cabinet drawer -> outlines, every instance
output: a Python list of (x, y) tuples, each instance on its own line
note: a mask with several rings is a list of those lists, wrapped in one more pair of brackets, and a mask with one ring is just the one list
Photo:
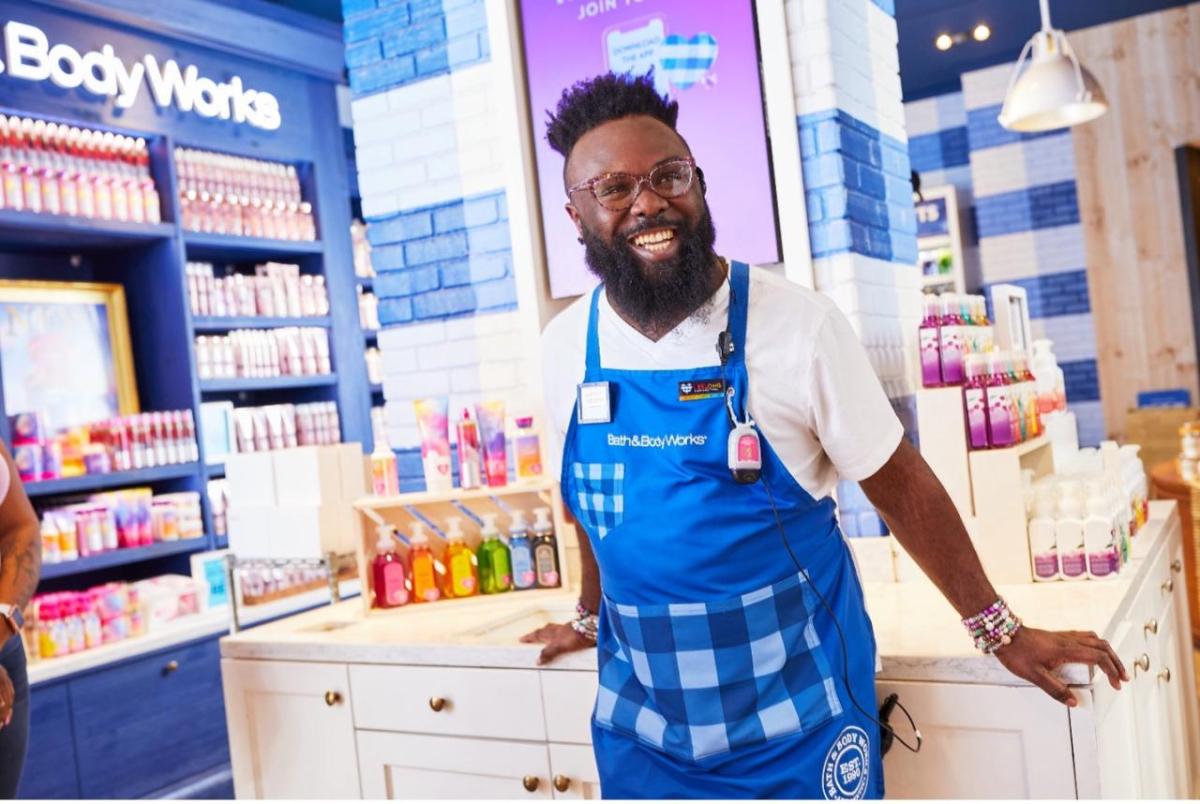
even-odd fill
[(537, 740), (545, 740), (546, 735), (538, 671), (518, 670), (396, 666), (352, 665), (350, 669), (351, 698), (356, 728), (365, 729)]
[(541, 671), (543, 700), (546, 714), (546, 727), (548, 739), (555, 742), (591, 744), (591, 720), (598, 688), (598, 674), (594, 672), (556, 671)]
[(17, 799), (71, 799), (80, 797), (74, 742), (72, 736), (70, 709), (66, 682), (35, 687), (30, 692), (30, 730), (27, 757), (17, 793)]
[(1129, 619), (1132, 625), (1144, 634), (1150, 640), (1154, 635), (1145, 627), (1153, 621), (1160, 621), (1172, 597), (1168, 587), (1174, 583), (1172, 574), (1169, 567), (1170, 551), (1160, 550), (1145, 575), (1144, 585), (1138, 591), (1130, 608)]
[(73, 723), (83, 798), (134, 798), (168, 786), (180, 780), (229, 761), (217, 639), (212, 639), (164, 650), (69, 682)]
[(598, 799), (602, 798), (598, 771), (592, 746), (587, 746), (550, 743), (548, 747), (549, 751), (554, 795), (555, 799)]

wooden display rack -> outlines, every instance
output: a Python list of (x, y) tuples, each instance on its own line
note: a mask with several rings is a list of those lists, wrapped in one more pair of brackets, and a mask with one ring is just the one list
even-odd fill
[(1044, 435), (1010, 448), (969, 451), (961, 387), (921, 389), (917, 394), (920, 452), (948, 492), (956, 506), (991, 581), (998, 584), (1033, 583), (1022, 480), (1023, 470), (1033, 470), (1035, 479), (1055, 473), (1051, 441)]
[(368, 617), (372, 614), (373, 587), (371, 573), (371, 563), (378, 538), (377, 525), (384, 523), (392, 524), (401, 535), (410, 536), (414, 522), (424, 523), (435, 556), (443, 551), (446, 543), (442, 535), (450, 518), (459, 518), (468, 546), (475, 551), (481, 542), (481, 520), (484, 515), (496, 514), (496, 525), (505, 534), (512, 520), (511, 511), (523, 511), (531, 528), (534, 521), (534, 509), (544, 507), (550, 509), (557, 543), (559, 567), (562, 589), (571, 587), (578, 558), (576, 528), (565, 518), (559, 483), (555, 480), (542, 480), (468, 490), (458, 489), (445, 493), (413, 493), (387, 497), (370, 496), (357, 501), (354, 506), (359, 515), (358, 560), (364, 610)]

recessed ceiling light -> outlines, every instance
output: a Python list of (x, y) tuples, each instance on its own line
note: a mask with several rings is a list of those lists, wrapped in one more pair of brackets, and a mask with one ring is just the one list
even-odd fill
[(941, 51), (947, 51), (953, 46), (953, 40), (950, 34), (946, 33), (942, 33), (937, 36), (935, 40), (935, 47)]
[(979, 23), (973, 28), (972, 35), (976, 41), (981, 42), (985, 41), (990, 38), (992, 32), (989, 26), (984, 23)]

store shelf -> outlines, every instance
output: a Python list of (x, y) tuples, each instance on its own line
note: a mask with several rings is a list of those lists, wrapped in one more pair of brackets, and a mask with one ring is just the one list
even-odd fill
[(162, 542), (143, 547), (119, 549), (71, 561), (52, 563), (43, 563), (41, 571), (41, 579), (57, 578), (115, 566), (121, 566), (168, 556), (192, 552), (204, 549), (207, 545), (206, 536), (170, 542)]
[(9, 210), (0, 210), (0, 248), (13, 247), (28, 250), (60, 251), (83, 248), (92, 249), (112, 249), (153, 242), (174, 236), (175, 228), (170, 223), (143, 224)]
[(198, 333), (225, 332), (237, 329), (270, 329), (286, 327), (308, 327), (331, 328), (331, 320), (329, 316), (311, 317), (281, 317), (239, 316), (237, 317), (198, 317), (193, 319), (193, 330)]
[(423, 505), (443, 503), (462, 502), (521, 494), (542, 493), (550, 493), (558, 483), (546, 477), (542, 479), (493, 487), (485, 487), (477, 489), (454, 489), (448, 492), (417, 492), (392, 496), (369, 496), (358, 500), (354, 503), (356, 510), (402, 508), (412, 505)]
[(225, 462), (206, 465), (206, 473), (209, 478), (217, 477), (222, 477), (226, 475)]
[(923, 277), (923, 287), (936, 287), (948, 285), (953, 285), (955, 282), (955, 277), (952, 275), (937, 275), (931, 276)]
[(373, 329), (364, 329), (363, 332), (364, 340), (370, 343), (374, 343), (378, 341), (379, 330)]
[(360, 277), (356, 276), (355, 280), (364, 290), (369, 291), (373, 290), (374, 277)]
[(26, 483), (25, 489), (29, 497), (90, 492), (123, 487), (144, 485), (152, 482), (190, 477), (197, 474), (200, 466), (196, 463), (189, 463), (163, 466), (137, 470), (90, 475)]
[(337, 384), (337, 373), (323, 375), (299, 376), (291, 377), (219, 379), (201, 380), (200, 389), (202, 393), (221, 393), (265, 391), (325, 387)]
[(324, 248), (321, 241), (295, 241), (225, 235), (195, 232), (184, 232), (184, 240), (188, 258), (195, 260), (228, 260), (233, 261), (296, 257), (322, 254)]
[[(328, 586), (324, 585), (319, 589), (312, 590), (262, 604), (238, 607), (239, 623), (242, 628), (321, 606), (330, 604), (331, 600)], [(340, 594), (342, 602), (361, 595), (361, 582), (357, 579), (345, 580), (340, 583)]]

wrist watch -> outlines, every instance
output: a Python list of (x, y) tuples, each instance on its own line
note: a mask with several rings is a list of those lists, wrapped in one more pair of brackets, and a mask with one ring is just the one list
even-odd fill
[(0, 620), (6, 623), (11, 628), (13, 635), (20, 634), (25, 622), (21, 608), (12, 604), (0, 603)]

